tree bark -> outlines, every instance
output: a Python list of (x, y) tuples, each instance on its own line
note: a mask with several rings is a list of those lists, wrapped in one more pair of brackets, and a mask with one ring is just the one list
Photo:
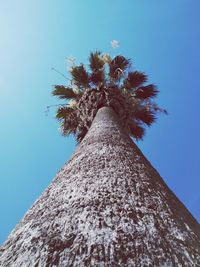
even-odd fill
[(144, 156), (122, 127), (116, 115), (111, 108), (103, 107), (98, 112), (87, 134), (76, 150), (72, 157), (59, 172), (50, 185), (12, 232), (1, 249), (0, 255), (0, 266), (7, 267), (51, 267), (84, 266), (109, 267), (118, 266), (122, 267), (163, 266), (200, 266), (200, 230), (199, 225), (186, 208), (166, 185), (158, 173)]

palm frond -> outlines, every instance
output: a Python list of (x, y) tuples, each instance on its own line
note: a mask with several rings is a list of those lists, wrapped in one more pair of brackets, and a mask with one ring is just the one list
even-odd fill
[(83, 65), (79, 65), (81, 66), (76, 66), (72, 67), (71, 72), (71, 74), (75, 84), (79, 87), (79, 86), (83, 87), (87, 87), (89, 83), (89, 76)]
[(135, 113), (135, 117), (136, 119), (141, 121), (147, 125), (149, 126), (156, 120), (155, 113), (152, 109), (148, 109), (145, 107), (141, 107), (143, 108), (139, 108)]
[(76, 134), (77, 129), (78, 125), (78, 118), (76, 112), (77, 111), (73, 109), (68, 107), (62, 107), (64, 108), (60, 108), (57, 112), (57, 116), (56, 116), (61, 122), (61, 131), (64, 136), (66, 136), (72, 134)]
[(132, 89), (136, 88), (140, 86), (147, 81), (147, 75), (144, 73), (136, 71), (132, 72), (129, 72), (128, 75), (127, 79), (124, 82), (124, 87), (127, 89)]
[(155, 113), (165, 113), (163, 114), (168, 115), (168, 111), (166, 109), (159, 107), (156, 103), (152, 103), (154, 104), (151, 104), (151, 109), (153, 109)]
[(56, 118), (59, 120), (66, 119), (66, 118), (71, 116), (71, 115), (74, 111), (74, 109), (70, 107), (63, 107), (65, 106), (58, 108), (56, 115)]
[(152, 84), (148, 84), (150, 85), (140, 87), (135, 90), (134, 93), (137, 98), (142, 99), (146, 99), (156, 97), (159, 92), (156, 87), (156, 86)]
[(63, 86), (64, 85), (55, 85), (53, 92), (52, 90), (52, 95), (55, 96), (56, 96), (61, 99), (76, 99), (80, 97), (80, 95), (75, 93), (72, 88)]
[(91, 68), (92, 72), (96, 72), (102, 69), (105, 63), (104, 62), (102, 58), (101, 57), (101, 52), (99, 51), (95, 51), (97, 52), (91, 52), (89, 58), (89, 62), (90, 70)]
[(130, 66), (130, 60), (120, 55), (118, 56), (117, 56), (110, 62), (109, 67), (109, 76), (114, 79), (117, 79), (121, 77), (126, 69)]
[(90, 81), (95, 84), (97, 84), (101, 82), (101, 83), (104, 82), (105, 76), (105, 74), (103, 70), (98, 70), (100, 71), (93, 72), (90, 76)]
[(76, 134), (76, 126), (75, 128), (73, 124), (70, 124), (72, 123), (68, 120), (63, 120), (60, 127), (61, 132), (63, 136), (67, 136), (71, 134)]
[(145, 131), (144, 127), (143, 127), (140, 125), (134, 122), (132, 122), (129, 126), (130, 135), (136, 139), (137, 140), (142, 140), (143, 136), (145, 135)]

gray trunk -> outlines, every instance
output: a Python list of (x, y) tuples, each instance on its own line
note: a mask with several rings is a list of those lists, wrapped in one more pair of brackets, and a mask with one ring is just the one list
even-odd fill
[(166, 185), (162, 179), (122, 128), (115, 114), (111, 108), (103, 107), (98, 112), (88, 133), (77, 149), (72, 158), (60, 171), (50, 185), (12, 232), (1, 249), (0, 255), (0, 266), (7, 267), (41, 267), (94, 266), (98, 267), (127, 266), (133, 267), (148, 266), (200, 266), (200, 242), (199, 225), (189, 212)]

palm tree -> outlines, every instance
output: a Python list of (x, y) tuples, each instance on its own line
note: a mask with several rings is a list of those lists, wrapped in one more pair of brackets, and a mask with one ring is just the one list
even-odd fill
[(53, 95), (65, 100), (67, 100), (68, 105), (62, 105), (57, 111), (57, 118), (61, 124), (61, 131), (63, 135), (74, 134), (78, 142), (82, 140), (86, 134), (99, 108), (105, 106), (112, 108), (120, 118), (129, 135), (137, 140), (142, 139), (145, 133), (145, 126), (151, 126), (155, 120), (157, 112), (162, 112), (166, 113), (166, 111), (158, 107), (153, 100), (158, 95), (158, 90), (154, 84), (146, 84), (147, 80), (147, 74), (131, 69), (132, 65), (130, 60), (121, 55), (116, 56), (112, 59), (109, 55), (97, 51), (91, 53), (89, 57), (89, 72), (83, 64), (72, 67), (70, 72), (72, 79), (70, 85), (66, 86), (60, 85), (56, 85), (53, 91)]
[(0, 266), (7, 267), (94, 267), (134, 267), (153, 266), (157, 267), (200, 266), (200, 228), (198, 223), (182, 203), (176, 197), (132, 140), (130, 136), (140, 140), (144, 133), (144, 125), (151, 125), (159, 109), (151, 99), (158, 93), (154, 85), (144, 85), (147, 79), (145, 74), (130, 71), (130, 61), (120, 56), (116, 57), (112, 60), (107, 56), (103, 56), (98, 52), (90, 54), (90, 65), (91, 73), (86, 72), (84, 66), (73, 67), (71, 71), (73, 79), (70, 87), (56, 86), (53, 94), (65, 99), (74, 101), (63, 105), (58, 109), (57, 116), (61, 123), (63, 134), (75, 133), (79, 143), (75, 152), (70, 161), (62, 168), (53, 181), (12, 232), (0, 250)]

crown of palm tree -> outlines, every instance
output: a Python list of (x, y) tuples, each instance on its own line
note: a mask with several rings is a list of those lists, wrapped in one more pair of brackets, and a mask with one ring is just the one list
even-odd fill
[(89, 65), (87, 69), (83, 64), (77, 66), (73, 66), (70, 71), (71, 77), (71, 84), (67, 86), (61, 85), (56, 85), (52, 93), (53, 95), (66, 100), (66, 104), (62, 105), (57, 111), (56, 118), (61, 122), (61, 131), (63, 135), (74, 134), (78, 142), (82, 140), (87, 132), (99, 108), (103, 106), (108, 106), (113, 108), (131, 137), (133, 137), (137, 140), (142, 139), (145, 133), (145, 126), (151, 126), (155, 122), (157, 113), (162, 112), (166, 113), (166, 111), (158, 107), (154, 100), (158, 93), (157, 87), (153, 84), (147, 84), (147, 74), (132, 69), (130, 60), (121, 55), (116, 56), (112, 59), (109, 55), (97, 51), (90, 53), (89, 59)]

